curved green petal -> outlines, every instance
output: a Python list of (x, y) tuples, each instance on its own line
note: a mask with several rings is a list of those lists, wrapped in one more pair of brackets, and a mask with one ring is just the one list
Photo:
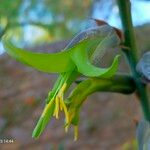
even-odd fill
[(87, 50), (83, 49), (81, 50), (74, 51), (74, 53), (72, 55), (72, 59), (75, 63), (77, 67), (78, 71), (79, 72), (84, 75), (87, 76), (91, 77), (106, 76), (106, 77), (114, 75), (115, 72), (117, 71), (119, 63), (119, 55), (117, 55), (114, 59), (113, 63), (112, 64), (109, 68), (99, 68), (91, 64), (90, 59), (89, 61), (88, 55), (85, 51)]
[(56, 53), (51, 54), (47, 53), (37, 53), (25, 50), (17, 47), (12, 44), (7, 36), (4, 36), (2, 40), (4, 47), (7, 53), (14, 58), (19, 61), (29, 66), (31, 66), (41, 71), (46, 72), (50, 72), (59, 73), (66, 72), (71, 70), (75, 67), (71, 59), (70, 58), (70, 51), (64, 51)]

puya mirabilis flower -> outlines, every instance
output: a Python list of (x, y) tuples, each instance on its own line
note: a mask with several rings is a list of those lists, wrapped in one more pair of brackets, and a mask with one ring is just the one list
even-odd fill
[[(60, 74), (52, 90), (50, 91), (46, 100), (46, 104), (42, 114), (33, 132), (32, 136), (38, 138), (45, 128), (52, 116), (55, 116), (58, 120), (59, 116), (59, 110), (63, 110), (65, 114), (65, 125), (66, 131), (68, 127), (73, 121), (70, 113), (68, 113), (68, 109), (66, 103), (67, 103), (64, 99), (64, 94), (70, 86), (75, 80), (79, 75), (83, 75), (87, 77), (102, 77), (102, 76), (106, 77), (113, 76), (116, 72), (118, 67), (119, 61), (119, 55), (116, 56), (113, 61), (111, 66), (108, 68), (101, 68), (97, 67), (97, 62), (106, 50), (111, 48), (116, 47), (120, 44), (120, 37), (116, 31), (116, 29), (106, 24), (105, 25), (93, 27), (83, 31), (73, 38), (69, 44), (67, 45), (65, 49), (60, 52), (56, 53), (37, 53), (25, 50), (17, 47), (12, 44), (7, 35), (3, 37), (2, 41), (7, 53), (14, 58), (19, 61), (25, 64), (44, 72), (52, 73), (56, 73)], [(75, 125), (75, 137), (77, 137), (77, 125)]]

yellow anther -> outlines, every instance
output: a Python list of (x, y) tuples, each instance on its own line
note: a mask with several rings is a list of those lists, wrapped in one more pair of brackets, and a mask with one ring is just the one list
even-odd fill
[(65, 114), (66, 117), (66, 107), (64, 103), (63, 105), (63, 97), (64, 93), (63, 95), (65, 89), (67, 85), (65, 82), (62, 87), (60, 89), (58, 93), (54, 99), (53, 97), (54, 100), (52, 101), (55, 101), (55, 108), (53, 114), (53, 116), (55, 116), (57, 120), (59, 117), (59, 109), (62, 110), (64, 110)]
[(78, 125), (74, 126), (74, 141), (77, 141), (78, 137), (78, 126), (76, 126)]
[(64, 102), (63, 97), (64, 94), (63, 94), (67, 85), (65, 82), (63, 85), (56, 96), (52, 99), (50, 101), (46, 106), (42, 114), (42, 116), (46, 116), (45, 115), (48, 110), (48, 109), (52, 109), (50, 108), (53, 103), (55, 102), (55, 106), (53, 114), (53, 116), (55, 116), (57, 120), (59, 117), (59, 110), (63, 110), (65, 114), (66, 121), (68, 124), (68, 120), (69, 121), (67, 108)]
[(56, 118), (58, 119), (59, 118), (58, 114), (59, 116), (59, 99), (58, 98), (56, 99), (57, 109)]

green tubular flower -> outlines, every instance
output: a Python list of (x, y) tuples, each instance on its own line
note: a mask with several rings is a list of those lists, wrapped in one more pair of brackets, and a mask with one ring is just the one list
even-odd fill
[(65, 114), (65, 125), (67, 130), (70, 123), (74, 121), (75, 129), (75, 140), (77, 137), (77, 125), (76, 123), (79, 117), (79, 110), (76, 110), (76, 117), (72, 118), (71, 112), (68, 113), (68, 109), (63, 97), (65, 92), (80, 74), (84, 75), (88, 77), (109, 77), (113, 76), (116, 72), (118, 67), (119, 61), (119, 54), (114, 59), (112, 65), (108, 68), (101, 68), (97, 67), (97, 63), (96, 59), (102, 55), (105, 51), (120, 44), (120, 39), (115, 30), (110, 25), (104, 25), (106, 26), (97, 27), (86, 30), (77, 35), (63, 51), (56, 53), (37, 53), (18, 48), (12, 44), (7, 36), (3, 37), (2, 41), (7, 53), (14, 58), (19, 61), (27, 65), (37, 69), (44, 72), (53, 73), (58, 73), (60, 74), (52, 90), (48, 93), (47, 102), (45, 106), (44, 110), (34, 130), (32, 136), (35, 137), (39, 137), (45, 128), (52, 116), (55, 116), (58, 120), (59, 116), (59, 110), (63, 110)]

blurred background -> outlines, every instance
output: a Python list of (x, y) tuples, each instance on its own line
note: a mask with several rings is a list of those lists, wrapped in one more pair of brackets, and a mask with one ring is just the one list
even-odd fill
[[(15, 150), (19, 149), (44, 150), (54, 149), (65, 150), (120, 150), (132, 150), (136, 149), (135, 132), (136, 122), (140, 117), (141, 111), (139, 107), (139, 103), (134, 95), (125, 96), (125, 95), (113, 93), (96, 93), (89, 97), (83, 106), (81, 114), (81, 120), (79, 130), (79, 138), (77, 142), (73, 142), (73, 131), (66, 134), (65, 133), (62, 127), (63, 119), (57, 120), (53, 119), (46, 129), (42, 136), (36, 140), (31, 138), (31, 134), (44, 106), (46, 96), (56, 79), (56, 75), (50, 74), (46, 74), (25, 66), (15, 61), (6, 54), (1, 42), (0, 43), (0, 139), (12, 139), (15, 141), (10, 144), (0, 144), (0, 149), (8, 149)], [(115, 0), (52, 0), (0, 0), (0, 40), (5, 33), (11, 34), (14, 42), (19, 46), (35, 51), (53, 52), (58, 51), (64, 48), (77, 32), (82, 31), (90, 25), (89, 18), (94, 18), (104, 20), (110, 24), (121, 29), (122, 28), (119, 16), (118, 8)], [(135, 27), (136, 36), (139, 50), (139, 57), (144, 52), (150, 50), (150, 12), (150, 0), (131, 0), (133, 23)], [(128, 69), (123, 58), (120, 67), (121, 71), (127, 71)], [(110, 53), (107, 59), (109, 63)]]

